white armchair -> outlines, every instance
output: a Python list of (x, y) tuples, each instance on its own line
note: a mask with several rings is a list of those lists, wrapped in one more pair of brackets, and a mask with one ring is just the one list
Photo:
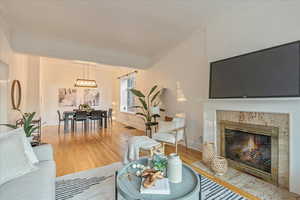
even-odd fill
[(168, 144), (175, 145), (176, 152), (177, 154), (178, 148), (178, 144), (179, 142), (184, 140), (185, 141), (186, 149), (187, 147), (187, 140), (185, 132), (185, 120), (186, 119), (177, 117), (170, 121), (171, 122), (163, 121), (159, 121), (159, 125), (158, 130), (157, 132), (153, 134), (153, 139), (154, 139), (162, 143), (164, 148), (165, 143)]

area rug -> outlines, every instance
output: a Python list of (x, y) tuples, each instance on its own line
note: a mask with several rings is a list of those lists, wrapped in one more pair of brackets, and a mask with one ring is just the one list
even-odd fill
[[(59, 177), (56, 180), (56, 200), (115, 200), (115, 172), (123, 166), (121, 163), (114, 163), (114, 164), (94, 169)], [(201, 194), (199, 194), (199, 199), (204, 200), (246, 200), (243, 197), (207, 178), (205, 176), (199, 175), (201, 179)], [(122, 197), (118, 196), (118, 200), (124, 200)]]

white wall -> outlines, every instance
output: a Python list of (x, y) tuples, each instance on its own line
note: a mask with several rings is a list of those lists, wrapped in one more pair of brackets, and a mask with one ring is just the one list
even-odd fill
[(236, 10), (228, 14), (219, 16), (212, 20), (207, 26), (207, 53), (209, 62), (238, 55), (261, 49), (266, 48), (285, 43), (300, 40), (300, 28), (299, 23), (300, 15), (299, 10), (300, 2), (290, 1), (290, 2), (278, 4), (263, 4), (248, 8)]
[[(41, 89), (40, 93), (41, 99), (41, 108), (42, 118), (44, 122), (48, 125), (56, 125), (58, 122), (57, 110), (60, 110), (62, 112), (68, 110), (70, 111), (74, 109), (73, 107), (59, 107), (58, 100), (58, 88), (74, 88), (74, 83), (77, 78), (82, 78), (84, 69), (84, 65), (75, 63), (75, 62), (68, 60), (41, 57), (40, 65), (41, 65), (40, 71)], [(116, 71), (115, 67), (111, 67), (104, 65), (98, 65), (91, 68), (90, 71), (90, 78), (96, 80), (100, 91), (100, 104), (99, 109), (106, 109), (111, 108), (114, 100)], [(76, 90), (84, 90), (80, 88)]]
[(3, 65), (7, 67), (8, 78), (7, 79), (8, 81), (6, 85), (6, 105), (2, 105), (3, 109), (5, 106), (8, 117), (6, 118), (10, 123), (14, 123), (20, 116), (17, 112), (12, 110), (11, 102), (10, 97), (10, 91), (11, 85), (13, 80), (18, 80), (21, 82), (22, 92), (22, 97), (21, 108), (24, 112), (31, 111), (39, 111), (39, 106), (38, 101), (35, 100), (39, 98), (38, 90), (34, 86), (39, 76), (38, 72), (32, 68), (38, 68), (33, 66), (33, 60), (38, 60), (38, 57), (32, 56), (16, 53), (11, 49), (10, 42), (10, 34), (8, 26), (0, 16), (0, 61)]
[[(166, 54), (153, 66), (149, 70), (141, 71), (137, 74), (137, 88), (143, 90), (143, 91), (148, 90), (155, 84), (156, 84), (165, 88), (165, 92), (162, 97), (164, 106), (167, 111), (167, 115), (173, 116), (179, 113), (183, 113), (186, 115), (187, 123), (187, 131), (188, 143), (190, 148), (199, 149), (201, 148), (202, 138), (202, 102), (208, 98), (208, 78), (209, 76), (208, 65), (206, 57), (205, 30), (199, 30)], [(130, 114), (122, 114), (122, 113), (117, 116), (117, 120), (121, 121), (138, 128), (144, 129), (144, 126), (141, 120)]]

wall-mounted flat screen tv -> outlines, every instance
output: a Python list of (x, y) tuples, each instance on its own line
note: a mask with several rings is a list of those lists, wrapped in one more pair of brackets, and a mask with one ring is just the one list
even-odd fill
[(238, 56), (210, 63), (210, 98), (214, 99), (223, 98), (256, 98), (279, 97), (300, 97), (300, 61), (299, 63), (300, 55), (300, 41), (287, 44), (278, 46)]

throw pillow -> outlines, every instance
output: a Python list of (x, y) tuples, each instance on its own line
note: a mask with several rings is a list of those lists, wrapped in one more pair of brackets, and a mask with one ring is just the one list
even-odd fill
[(10, 132), (3, 134), (0, 135), (0, 185), (31, 172), (37, 169), (31, 162), (25, 152), (22, 136), (18, 133), (17, 132), (13, 133)]
[(32, 147), (26, 136), (23, 128), (19, 128), (14, 130), (13, 130), (8, 133), (8, 134), (12, 134), (15, 133), (21, 135), (25, 151), (25, 152), (29, 159), (33, 164), (36, 164), (40, 161), (37, 158), (37, 157), (34, 152)]

